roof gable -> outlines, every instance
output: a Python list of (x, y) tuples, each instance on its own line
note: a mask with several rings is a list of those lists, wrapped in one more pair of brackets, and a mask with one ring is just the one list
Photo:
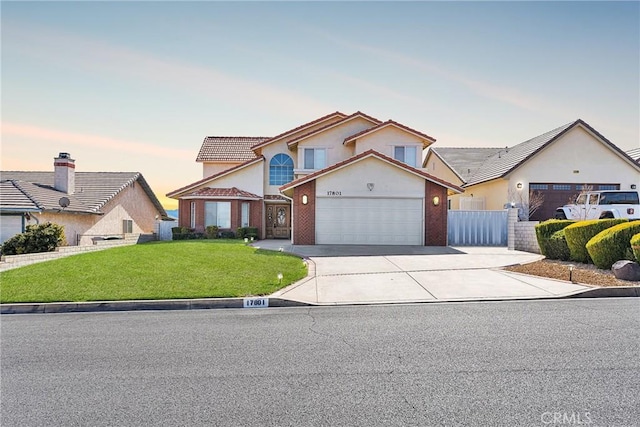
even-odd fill
[(287, 145), (291, 148), (296, 146), (300, 142), (306, 139), (322, 133), (329, 130), (337, 127), (342, 126), (354, 120), (359, 119), (363, 119), (375, 125), (382, 123), (377, 119), (367, 115), (359, 111), (358, 112), (343, 118), (340, 120), (326, 125), (320, 128), (316, 129), (312, 131), (299, 136), (287, 142)]
[[(2, 171), (2, 197), (0, 203), (0, 209), (9, 208), (10, 204), (15, 202), (16, 190), (20, 192), (41, 210), (60, 210), (59, 199), (66, 196), (70, 202), (69, 206), (65, 208), (66, 212), (101, 214), (103, 207), (125, 189), (135, 183), (139, 183), (158, 211), (163, 217), (167, 217), (166, 212), (140, 172), (75, 172), (75, 185), (76, 191), (72, 194), (67, 194), (54, 188), (54, 172)], [(11, 198), (5, 199), (5, 189)]]
[(474, 148), (442, 147), (431, 147), (423, 165), (426, 167), (430, 156), (433, 155), (440, 159), (461, 181), (466, 182), (471, 178), (484, 163), (500, 150), (504, 150), (504, 148)]
[(186, 193), (196, 188), (221, 177), (231, 174), (257, 163), (264, 161), (264, 156), (260, 156), (245, 162), (241, 164), (220, 172), (180, 188), (166, 194), (167, 197), (172, 198), (177, 198)]
[(314, 180), (324, 175), (329, 174), (337, 170), (347, 167), (352, 164), (363, 160), (370, 157), (375, 157), (383, 161), (405, 170), (408, 172), (421, 177), (427, 180), (442, 186), (457, 193), (463, 193), (463, 189), (453, 184), (433, 176), (422, 170), (412, 167), (407, 164), (394, 159), (374, 150), (369, 150), (362, 153), (318, 171), (293, 181), (280, 187), (279, 190), (281, 193), (310, 181)]
[(270, 138), (267, 137), (236, 137), (214, 136), (209, 136), (204, 139), (195, 162), (244, 162), (253, 159), (257, 157), (255, 153), (252, 149), (253, 146), (261, 143)]
[(337, 111), (324, 116), (323, 116), (312, 121), (301, 125), (295, 128), (291, 129), (273, 137), (252, 146), (252, 150), (257, 150), (265, 146), (289, 137), (293, 136), (297, 133), (304, 132), (304, 131), (326, 122), (334, 122), (342, 119), (346, 117), (346, 114)]
[(435, 142), (435, 138), (392, 120), (389, 120), (384, 122), (380, 122), (375, 126), (369, 129), (364, 130), (356, 134), (350, 136), (342, 142), (346, 145), (358, 139), (379, 131), (388, 127), (393, 127), (408, 133), (417, 137), (423, 140), (425, 147)]

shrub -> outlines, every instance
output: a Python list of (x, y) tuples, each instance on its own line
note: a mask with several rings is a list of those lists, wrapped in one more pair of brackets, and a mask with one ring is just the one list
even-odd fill
[[(535, 226), (536, 237), (542, 254), (550, 259), (549, 241), (553, 235), (557, 232), (574, 223), (576, 221), (570, 220), (547, 220)], [(551, 258), (554, 259), (561, 259), (559, 258)], [(564, 239), (564, 233), (562, 238)]]
[(249, 238), (254, 237), (252, 238), (257, 239), (258, 235), (258, 228), (254, 227), (239, 227), (237, 230), (237, 237), (242, 239), (243, 238)]
[(230, 239), (232, 239), (236, 237), (234, 232), (230, 230), (225, 230), (220, 232), (220, 237)]
[(628, 221), (625, 217), (619, 219), (603, 219), (579, 221), (565, 228), (565, 238), (570, 251), (570, 259), (578, 262), (587, 263), (592, 261), (587, 250), (586, 245), (589, 240), (602, 231), (613, 226)]
[(633, 258), (631, 251), (631, 240), (634, 235), (640, 232), (640, 221), (634, 221), (616, 225), (600, 232), (586, 243), (586, 248), (595, 265), (599, 268), (604, 269), (610, 269), (613, 264), (620, 260)]
[(548, 254), (544, 256), (550, 259), (555, 259), (564, 261), (569, 260), (570, 256), (570, 252), (566, 241), (565, 234), (565, 230), (563, 229), (554, 233), (546, 242)]
[(214, 239), (218, 237), (219, 227), (214, 225), (211, 225), (206, 227), (206, 235), (208, 239)]
[(13, 255), (34, 253), (45, 252), (49, 252), (53, 251), (64, 242), (65, 238), (64, 233), (64, 228), (59, 225), (48, 222), (47, 223), (27, 226), (25, 232), (17, 235), (4, 242), (0, 250), (5, 255)]
[(193, 230), (186, 227), (172, 227), (172, 239), (175, 240), (185, 240), (194, 239), (196, 238), (196, 234)]
[(633, 236), (630, 242), (633, 253), (638, 263), (639, 262), (640, 264), (640, 233)]

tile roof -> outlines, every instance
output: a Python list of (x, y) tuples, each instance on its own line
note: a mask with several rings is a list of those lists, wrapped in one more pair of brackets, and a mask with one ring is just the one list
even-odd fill
[(16, 212), (39, 211), (41, 210), (40, 206), (21, 189), (15, 181), (3, 180), (0, 183), (0, 194), (3, 198), (0, 202), (0, 211), (5, 212)]
[(626, 154), (636, 161), (636, 162), (640, 162), (640, 148), (636, 148), (626, 152)]
[(265, 201), (285, 201), (289, 202), (289, 199), (285, 198), (284, 196), (278, 195), (265, 195), (264, 198)]
[(505, 148), (465, 148), (431, 147), (429, 151), (442, 160), (463, 182), (467, 182), (478, 170), (486, 161), (499, 151)]
[[(70, 201), (70, 205), (64, 210), (68, 212), (96, 214), (102, 214), (101, 209), (118, 194), (127, 187), (136, 183), (140, 184), (163, 217), (167, 217), (166, 212), (141, 174), (137, 172), (75, 172), (75, 193), (69, 195), (54, 188), (54, 172), (8, 171), (1, 171), (0, 175), (2, 183), (0, 187), (1, 194), (0, 205), (0, 210), (14, 209), (18, 203), (24, 202), (31, 208), (35, 206), (42, 211), (57, 211), (61, 209), (59, 203), (60, 197), (67, 197)], [(28, 198), (31, 204), (25, 202)], [(22, 193), (21, 197), (18, 193)]]
[(196, 191), (184, 197), (192, 197), (207, 197), (230, 198), (253, 199), (260, 199), (261, 197), (252, 193), (234, 187), (230, 188), (203, 188)]
[(237, 161), (235, 162), (242, 162), (253, 159), (256, 155), (251, 147), (270, 138), (267, 137), (235, 137), (213, 136), (209, 136), (204, 139), (195, 162)]
[(287, 142), (287, 145), (290, 147), (294, 146), (300, 141), (316, 134), (318, 134), (330, 128), (337, 126), (354, 119), (359, 117), (367, 120), (377, 125), (381, 124), (382, 122), (375, 118), (365, 114), (359, 111), (357, 112), (345, 117), (340, 120), (336, 122), (330, 123), (326, 125), (305, 134), (299, 136)]
[(324, 116), (323, 116), (312, 121), (306, 123), (282, 133), (275, 136), (255, 145), (251, 148), (256, 149), (269, 144), (270, 143), (291, 135), (297, 132), (313, 126), (329, 119), (337, 117), (341, 119), (347, 116), (346, 114), (337, 111)]
[(410, 166), (407, 164), (387, 156), (375, 150), (371, 149), (343, 161), (339, 162), (328, 167), (297, 179), (286, 184), (280, 187), (279, 190), (281, 192), (313, 180), (321, 176), (368, 157), (373, 156), (420, 176), (430, 181), (443, 186), (447, 188), (460, 193), (464, 192), (463, 189), (453, 184), (429, 174), (423, 170)]
[(174, 198), (179, 197), (186, 192), (208, 182), (226, 175), (248, 166), (249, 166), (260, 161), (264, 161), (264, 156), (259, 156), (245, 162), (223, 171), (217, 173), (175, 190), (171, 192), (166, 194), (167, 197)]
[[(461, 176), (465, 182), (463, 188), (495, 179), (504, 177), (518, 167), (573, 128), (577, 126), (581, 126), (600, 140), (617, 154), (632, 164), (638, 164), (629, 155), (621, 150), (580, 118), (572, 122), (564, 125), (509, 148), (497, 149), (488, 149), (495, 152), (482, 161), (483, 154), (480, 149), (472, 148), (455, 149), (451, 148), (437, 148), (433, 150), (441, 159), (451, 166), (454, 171)], [(465, 165), (464, 160), (469, 160), (468, 166)], [(455, 150), (462, 150), (457, 154)]]

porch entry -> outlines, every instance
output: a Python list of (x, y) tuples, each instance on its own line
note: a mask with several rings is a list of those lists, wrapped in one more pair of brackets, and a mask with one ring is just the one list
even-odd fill
[(266, 239), (289, 239), (291, 236), (291, 208), (289, 204), (266, 204)]

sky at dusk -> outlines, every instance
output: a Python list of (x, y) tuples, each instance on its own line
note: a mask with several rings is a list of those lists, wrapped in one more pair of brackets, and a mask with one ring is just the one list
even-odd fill
[(640, 147), (640, 2), (65, 2), (1, 2), (1, 74), (2, 170), (53, 170), (53, 158), (60, 152), (70, 152), (78, 171), (140, 171), (167, 209), (178, 205), (164, 194), (202, 178), (202, 165), (194, 161), (205, 136), (272, 136), (336, 110), (349, 114), (358, 110), (382, 120), (392, 119), (437, 138), (434, 146), (512, 146), (580, 117), (623, 150)]

